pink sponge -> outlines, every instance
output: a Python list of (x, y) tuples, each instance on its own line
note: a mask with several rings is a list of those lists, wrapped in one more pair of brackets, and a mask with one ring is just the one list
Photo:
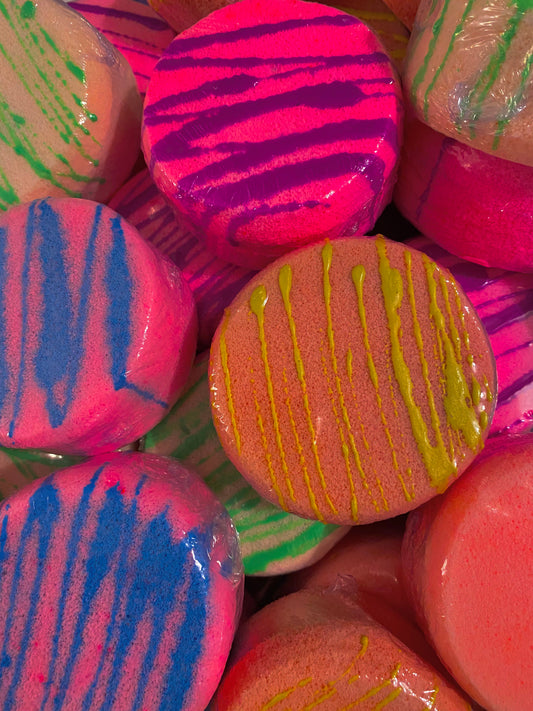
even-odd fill
[(3, 711), (36, 711), (40, 709), (102, 711), (204, 711), (220, 679), (233, 637), (241, 600), (241, 567), (236, 534), (228, 516), (200, 479), (177, 463), (162, 457), (133, 453), (102, 456), (35, 482), (5, 501), (0, 510), (0, 651), (3, 669), (0, 678), (0, 705)]
[(471, 707), (446, 678), (419, 657), (354, 603), (338, 592), (300, 591), (271, 603), (250, 618), (240, 629), (232, 653), (232, 658), (214, 700), (214, 711), (312, 711), (379, 711), (384, 708), (401, 711), (470, 711)]
[(296, 0), (276, 0), (266, 3), (244, 0), (216, 11), (175, 38), (156, 67), (147, 94), (144, 115), (143, 150), (157, 186), (169, 198), (177, 212), (203, 234), (210, 250), (220, 257), (246, 267), (259, 268), (291, 249), (327, 236), (333, 238), (349, 233), (362, 235), (371, 228), (390, 198), (395, 175), (402, 108), (397, 74), (375, 34), (357, 18), (324, 5)]
[(94, 202), (74, 199), (50, 199), (12, 208), (0, 220), (0, 263), (2, 308), (0, 314), (0, 444), (13, 447), (36, 448), (59, 453), (89, 454), (118, 448), (138, 438), (159, 421), (175, 401), (188, 376), (196, 345), (197, 322), (192, 295), (176, 267), (143, 241), (139, 234), (113, 211)]
[(141, 96), (145, 94), (152, 72), (163, 51), (174, 38), (175, 34), (171, 27), (148, 6), (135, 0), (75, 0), (69, 3), (70, 7), (78, 11), (108, 39), (127, 59), (134, 73)]
[(409, 516), (403, 551), (405, 575), (422, 622), (439, 655), (460, 685), (488, 711), (522, 711), (530, 708), (533, 695), (533, 657), (532, 634), (533, 602), (532, 579), (533, 501), (533, 434), (498, 437), (489, 443), (486, 450), (444, 497), (440, 497)]
[(405, 128), (404, 145), (394, 200), (400, 211), (425, 235), (461, 258), (487, 266), (517, 271), (533, 272), (533, 168), (490, 155), (440, 134), (408, 115)]

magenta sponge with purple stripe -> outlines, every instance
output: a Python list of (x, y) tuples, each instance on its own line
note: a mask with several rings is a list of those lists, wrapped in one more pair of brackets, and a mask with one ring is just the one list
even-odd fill
[(299, 0), (277, 0), (267, 4), (244, 0), (216, 11), (177, 37), (169, 46), (156, 67), (146, 96), (142, 146), (156, 185), (217, 256), (249, 268), (260, 268), (292, 248), (320, 239), (368, 232), (390, 198), (396, 171), (402, 115), (401, 92), (396, 72), (374, 33), (358, 19), (336, 9)]
[(174, 460), (152, 455), (132, 453), (104, 455), (39, 480), (7, 499), (0, 508), (0, 707), (5, 711), (76, 710), (93, 711), (203, 711), (216, 688), (226, 662), (240, 611), (242, 592), (242, 566), (235, 530), (227, 513), (199, 478)]
[(141, 238), (140, 234), (113, 210), (91, 201), (66, 198), (42, 200), (11, 208), (0, 220), (0, 444), (10, 447), (33, 448), (65, 454), (94, 454), (119, 448), (135, 440), (160, 421), (175, 402), (187, 378), (196, 349), (197, 319), (192, 293), (176, 266)]

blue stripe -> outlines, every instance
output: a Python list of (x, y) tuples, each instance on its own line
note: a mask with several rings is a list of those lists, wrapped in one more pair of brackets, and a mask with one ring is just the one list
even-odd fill
[(181, 626), (176, 635), (177, 645), (171, 659), (171, 665), (166, 677), (166, 682), (158, 711), (176, 711), (184, 707), (191, 687), (195, 680), (195, 674), (202, 653), (205, 636), (209, 594), (210, 594), (210, 561), (209, 557), (213, 544), (213, 532), (209, 527), (206, 531), (192, 530), (185, 543), (189, 549), (191, 566), (190, 580), (185, 601), (182, 603), (185, 613)]
[[(8, 392), (8, 385), (9, 371), (6, 356), (6, 326), (5, 322), (6, 300), (6, 291), (5, 286), (0, 291), (0, 410), (3, 408), (6, 396)], [(7, 284), (7, 230), (4, 228), (0, 228), (0, 282), (3, 286)]]
[(22, 282), (21, 287), (22, 300), (21, 309), (21, 333), (20, 356), (18, 375), (12, 419), (9, 426), (8, 435), (12, 440), (17, 417), (18, 419), (22, 396), (24, 381), (24, 373), (26, 365), (26, 360), (25, 356), (28, 325), (28, 292), (30, 276), (30, 261), (33, 242), (35, 223), (35, 209), (37, 202), (32, 202), (28, 207), (28, 212), (25, 236), (25, 252), (22, 272), (21, 277)]
[(146, 614), (151, 611), (152, 631), (148, 648), (143, 664), (132, 711), (139, 708), (143, 698), (149, 675), (156, 657), (162, 636), (165, 631), (167, 617), (172, 613), (183, 586), (185, 566), (187, 562), (188, 550), (186, 542), (182, 540), (177, 545), (173, 540), (173, 532), (165, 511), (150, 521), (143, 532), (139, 555), (135, 568), (135, 575), (129, 588), (124, 619), (120, 629), (109, 682), (101, 711), (108, 711), (113, 705), (128, 654), (139, 626)]
[(83, 700), (82, 711), (88, 711), (93, 701), (106, 660), (107, 653), (116, 631), (116, 622), (123, 597), (122, 582), (127, 580), (129, 555), (136, 542), (135, 531), (137, 508), (137, 498), (147, 477), (143, 477), (136, 488), (135, 497), (125, 520), (120, 545), (120, 555), (117, 567), (114, 594), (109, 623), (106, 632), (106, 636), (98, 666), (95, 676)]
[(157, 399), (153, 394), (128, 381), (126, 376), (128, 356), (131, 344), (131, 318), (133, 283), (128, 264), (128, 257), (124, 233), (122, 226), (122, 219), (117, 215), (110, 220), (113, 239), (106, 267), (105, 281), (108, 297), (108, 312), (106, 320), (108, 343), (111, 355), (111, 375), (115, 390), (128, 389), (133, 391), (143, 398), (154, 402), (163, 408), (168, 408), (168, 403)]
[(70, 537), (67, 546), (67, 559), (60, 592), (58, 612), (56, 620), (54, 635), (52, 641), (52, 650), (45, 688), (45, 693), (40, 707), (42, 711), (47, 704), (55, 674), (58, 657), (59, 642), (62, 630), (65, 610), (72, 580), (72, 575), (78, 554), (78, 548), (83, 530), (85, 526), (90, 507), (90, 500), (100, 474), (106, 465), (105, 464), (97, 469), (90, 481), (84, 488), (72, 525)]
[(68, 371), (72, 348), (72, 337), (70, 331), (73, 315), (72, 301), (68, 286), (68, 281), (65, 264), (66, 243), (58, 215), (45, 199), (38, 206), (40, 213), (37, 217), (37, 225), (41, 236), (40, 249), (40, 264), (43, 274), (42, 290), (43, 302), (42, 326), (39, 336), (39, 344), (34, 361), (36, 381), (46, 392), (46, 405), (50, 423), (53, 428), (60, 426), (64, 421), (66, 413), (65, 403), (59, 402), (56, 393), (57, 385), (63, 381)]
[[(42, 582), (46, 569), (45, 565), (51, 540), (61, 507), (58, 492), (53, 485), (51, 476), (37, 489), (28, 502), (28, 515), (21, 535), (10, 598), (10, 607), (6, 621), (6, 629), (4, 643), (1, 658), (3, 659), (7, 646), (13, 620), (13, 613), (16, 602), (18, 587), (21, 577), (25, 550), (35, 527), (39, 527), (37, 553), (37, 571), (30, 595), (29, 606), (13, 674), (2, 711), (11, 711), (15, 700), (15, 695), (18, 690), (30, 641), (39, 601)], [(31, 551), (33, 558), (35, 554)]]
[(109, 572), (112, 564), (112, 560), (118, 549), (124, 524), (124, 505), (122, 496), (115, 487), (106, 490), (105, 501), (99, 513), (96, 533), (91, 543), (90, 549), (85, 568), (85, 583), (82, 595), (80, 610), (69, 652), (67, 656), (63, 674), (58, 686), (57, 692), (53, 702), (53, 709), (57, 711), (62, 708), (76, 662), (82, 649), (83, 639), (83, 633), (88, 619), (92, 612), (92, 604), (105, 577)]
[(84, 269), (81, 282), (79, 304), (71, 344), (70, 362), (65, 399), (65, 408), (68, 410), (74, 398), (75, 386), (83, 358), (84, 352), (83, 342), (88, 318), (89, 310), (92, 274), (95, 258), (97, 237), (100, 224), (103, 205), (97, 205), (84, 259)]

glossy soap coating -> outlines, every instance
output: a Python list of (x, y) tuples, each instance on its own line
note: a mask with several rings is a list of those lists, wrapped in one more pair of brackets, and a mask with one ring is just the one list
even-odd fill
[(410, 245), (424, 252), (441, 265), (450, 270), (473, 304), (486, 329), (495, 357), (498, 380), (498, 397), (490, 434), (515, 433), (533, 430), (533, 275), (488, 268), (458, 259), (426, 238), (420, 237), (409, 241)]
[(34, 199), (50, 196), (67, 197), (83, 197), (101, 200), (108, 199), (127, 177), (138, 156), (141, 103), (133, 75), (126, 61), (103, 36), (64, 3), (57, 0), (26, 0), (0, 0), (0, 11), (2, 32), (0, 42), (0, 133), (2, 137), (0, 156), (0, 210)]
[(447, 488), (482, 448), (491, 422), (496, 387), (494, 362), (489, 342), (477, 315), (452, 277), (423, 254), (382, 237), (362, 240), (351, 238), (312, 245), (283, 257), (256, 276), (233, 302), (213, 339), (210, 368), (213, 416), (221, 442), (237, 468), (265, 498), (294, 513), (329, 522), (352, 524), (384, 519), (409, 510)]
[(462, 688), (487, 711), (520, 711), (530, 707), (533, 689), (532, 619), (533, 615), (532, 570), (533, 508), (533, 433), (506, 435), (489, 440), (485, 451), (472, 465), (458, 483), (442, 496), (413, 512), (408, 518), (402, 553), (405, 578), (424, 630), (442, 660)]
[(242, 571), (236, 534), (227, 514), (198, 477), (173, 460), (136, 453), (102, 456), (42, 479), (7, 499), (0, 508), (1, 594), (0, 647), (3, 661), (0, 682), (0, 704), (3, 711), (77, 708), (87, 711), (168, 711), (203, 711), (217, 685), (228, 654), (240, 608)]
[(214, 700), (213, 711), (316, 711), (382, 711), (471, 711), (471, 705), (444, 676), (423, 660), (339, 591), (301, 591), (275, 601), (251, 617), (240, 629), (233, 649), (232, 658)]
[(326, 4), (353, 15), (368, 25), (376, 34), (396, 67), (400, 72), (406, 53), (409, 33), (392, 11), (382, 0), (328, 0)]
[(249, 575), (263, 575), (282, 574), (297, 570), (319, 559), (346, 533), (347, 529), (308, 520), (286, 513), (260, 497), (229, 461), (218, 439), (211, 417), (208, 376), (208, 353), (198, 356), (185, 392), (166, 418), (145, 436), (144, 451), (175, 457), (198, 472), (212, 491), (225, 506), (238, 531), (245, 573)]
[(514, 271), (533, 272), (533, 168), (492, 156), (440, 134), (413, 118), (408, 113), (405, 125), (404, 142), (398, 178), (394, 193), (394, 202), (405, 217), (425, 235), (461, 258), (487, 266)]
[(209, 252), (188, 227), (184, 225), (174, 213), (154, 184), (147, 169), (129, 180), (108, 204), (135, 227), (145, 239), (166, 255), (179, 267), (193, 294), (197, 306), (199, 326), (198, 340), (200, 349), (208, 348), (215, 330), (221, 319), (224, 310), (255, 272), (236, 266), (218, 258)]
[(441, 133), (502, 158), (533, 166), (533, 107), (531, 101), (531, 90), (533, 74), (533, 55), (531, 51), (531, 41), (533, 30), (533, 0), (423, 0), (418, 9), (403, 73), (404, 86), (419, 118)]
[(361, 235), (371, 228), (390, 198), (397, 163), (402, 112), (399, 84), (393, 67), (376, 36), (357, 18), (326, 6), (294, 0), (275, 0), (266, 4), (245, 0), (217, 11), (177, 37), (157, 65), (145, 102), (142, 145), (154, 182), (219, 257), (252, 268), (260, 268), (294, 247), (326, 237), (335, 238), (347, 233)]
[(196, 316), (192, 295), (176, 267), (153, 249), (115, 211), (91, 201), (72, 199), (49, 199), (10, 209), (0, 221), (0, 272), (1, 276), (0, 363), (2, 386), (0, 393), (0, 443), (6, 446), (41, 449), (60, 453), (89, 454), (115, 449), (134, 441), (162, 418), (175, 401), (188, 375), (196, 345)]
[(164, 20), (159, 17), (150, 7), (135, 0), (91, 0), (83, 2), (75, 0), (68, 4), (81, 14), (105, 36), (127, 59), (134, 73), (141, 96), (144, 97), (148, 83), (155, 65), (165, 49), (175, 37), (175, 33)]

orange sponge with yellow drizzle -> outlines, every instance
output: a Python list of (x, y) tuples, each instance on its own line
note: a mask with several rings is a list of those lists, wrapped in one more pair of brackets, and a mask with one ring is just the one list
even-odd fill
[(316, 244), (291, 253), (268, 266), (244, 288), (226, 312), (213, 341), (210, 366), (212, 406), (216, 429), (229, 458), (261, 495), (285, 509), (302, 516), (339, 524), (367, 523), (405, 513), (446, 489), (482, 449), (493, 413), (496, 378), (494, 360), (486, 333), (469, 301), (450, 273), (413, 248), (380, 237), (364, 239), (350, 238)]

